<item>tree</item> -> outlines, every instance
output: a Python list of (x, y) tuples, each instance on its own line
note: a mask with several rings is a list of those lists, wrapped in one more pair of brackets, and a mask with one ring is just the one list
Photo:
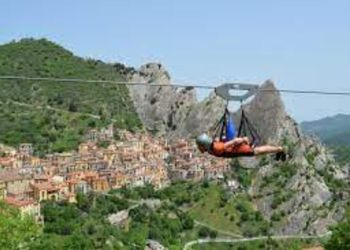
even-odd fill
[(62, 93), (58, 93), (54, 98), (54, 100), (58, 105), (62, 105), (64, 102), (64, 95), (63, 97)]
[(213, 230), (210, 230), (209, 234), (210, 238), (214, 239), (215, 238), (217, 237), (217, 231)]
[(73, 235), (67, 238), (64, 243), (64, 249), (73, 249), (71, 250), (80, 249), (95, 249), (92, 242), (91, 243), (91, 239), (86, 237), (82, 234), (78, 233), (74, 233)]
[(68, 110), (71, 112), (77, 112), (78, 110), (78, 108), (76, 102), (73, 100), (72, 99), (69, 103)]
[(14, 208), (10, 207), (2, 202), (0, 202), (0, 249), (17, 249), (21, 247), (30, 243), (35, 237), (39, 235), (41, 231), (39, 226), (37, 225), (32, 217), (26, 216), (22, 218), (19, 210)]
[(209, 236), (210, 234), (210, 229), (209, 229), (206, 227), (201, 227), (198, 232), (198, 236), (201, 238), (205, 238)]
[(210, 185), (208, 180), (206, 178), (202, 183), (202, 187), (204, 188), (208, 188)]
[(89, 196), (80, 192), (76, 194), (77, 203), (77, 207), (85, 212), (89, 212), (92, 203), (90, 197), (92, 195), (94, 194), (90, 194), (90, 196)]
[(338, 250), (346, 249), (350, 249), (350, 233), (349, 235), (350, 229), (350, 210), (348, 210), (347, 214), (346, 212), (346, 217), (343, 222), (341, 222), (337, 225), (331, 228), (332, 234), (331, 238), (326, 243), (324, 246), (326, 250), (340, 249)]
[(178, 216), (182, 224), (183, 229), (188, 230), (189, 230), (193, 229), (194, 225), (194, 220), (186, 213), (179, 213)]

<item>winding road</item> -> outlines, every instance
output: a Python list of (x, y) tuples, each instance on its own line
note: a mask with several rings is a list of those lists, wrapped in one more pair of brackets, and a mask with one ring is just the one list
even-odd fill
[(183, 249), (184, 250), (190, 250), (192, 245), (211, 243), (235, 243), (248, 242), (262, 240), (266, 240), (269, 238), (276, 240), (293, 239), (311, 239), (322, 238), (330, 235), (331, 233), (332, 232), (327, 232), (327, 233), (320, 235), (287, 235), (269, 236), (271, 237), (266, 236), (254, 237), (249, 238), (233, 239), (218, 238), (214, 239), (200, 239), (192, 241), (186, 243)]
[(218, 232), (219, 233), (230, 236), (236, 238), (243, 238), (243, 236), (239, 234), (235, 234), (231, 232), (222, 230), (214, 227), (208, 224), (195, 220), (194, 219), (194, 223), (197, 225), (199, 225), (210, 229)]
[[(57, 108), (55, 108), (49, 105), (44, 106), (28, 104), (28, 103), (19, 102), (11, 100), (6, 100), (9, 102), (10, 102), (15, 105), (19, 106), (32, 108), (36, 109), (43, 110), (45, 109), (63, 113), (80, 115), (87, 116), (94, 119), (102, 120), (101, 116), (89, 113), (77, 112), (73, 112), (68, 110)], [(112, 118), (108, 119), (112, 122), (116, 122), (117, 120)], [(0, 101), (0, 103), (5, 103), (1, 101)]]

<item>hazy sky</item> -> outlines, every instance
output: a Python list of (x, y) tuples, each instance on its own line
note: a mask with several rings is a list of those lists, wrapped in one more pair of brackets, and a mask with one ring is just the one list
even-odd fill
[[(24, 37), (45, 37), (57, 42), (80, 56), (122, 62), (137, 67), (144, 63), (151, 61), (161, 62), (169, 71), (174, 81), (179, 82), (214, 85), (227, 81), (246, 81), (260, 83), (269, 78), (276, 81), (278, 88), (330, 90), (335, 91), (350, 90), (350, 0), (244, 0), (238, 1), (230, 0), (182, 0), (112, 1), (62, 0), (56, 1), (0, 0), (1, 11), (0, 20), (0, 44)], [(334, 97), (283, 95), (288, 110), (298, 121), (315, 119), (338, 113), (350, 113), (350, 97)]]

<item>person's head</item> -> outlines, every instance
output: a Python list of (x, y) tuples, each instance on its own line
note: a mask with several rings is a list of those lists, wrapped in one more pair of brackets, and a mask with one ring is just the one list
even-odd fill
[(211, 137), (204, 133), (204, 134), (199, 135), (196, 139), (196, 143), (199, 149), (202, 153), (206, 151), (209, 151), (212, 143), (213, 141)]

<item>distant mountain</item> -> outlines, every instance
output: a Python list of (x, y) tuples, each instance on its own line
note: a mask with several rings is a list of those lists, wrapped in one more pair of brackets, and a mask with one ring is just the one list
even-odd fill
[(301, 125), (302, 130), (306, 133), (318, 136), (325, 144), (332, 146), (343, 145), (350, 146), (350, 115), (343, 114), (339, 114), (334, 116), (324, 118), (319, 120), (306, 122), (302, 122)]
[[(141, 122), (136, 112), (127, 87), (120, 85), (88, 83), (81, 83), (42, 81), (2, 80), (0, 82), (0, 142), (14, 147), (23, 142), (33, 143), (37, 152), (57, 152), (75, 149), (88, 129), (104, 126), (114, 121), (116, 127), (132, 129), (142, 127)], [(72, 78), (125, 81), (125, 75), (130, 69), (119, 63), (113, 64), (108, 64), (98, 60), (80, 58), (62, 47), (45, 39), (23, 39), (16, 42), (0, 45), (0, 75), (59, 78)]]

